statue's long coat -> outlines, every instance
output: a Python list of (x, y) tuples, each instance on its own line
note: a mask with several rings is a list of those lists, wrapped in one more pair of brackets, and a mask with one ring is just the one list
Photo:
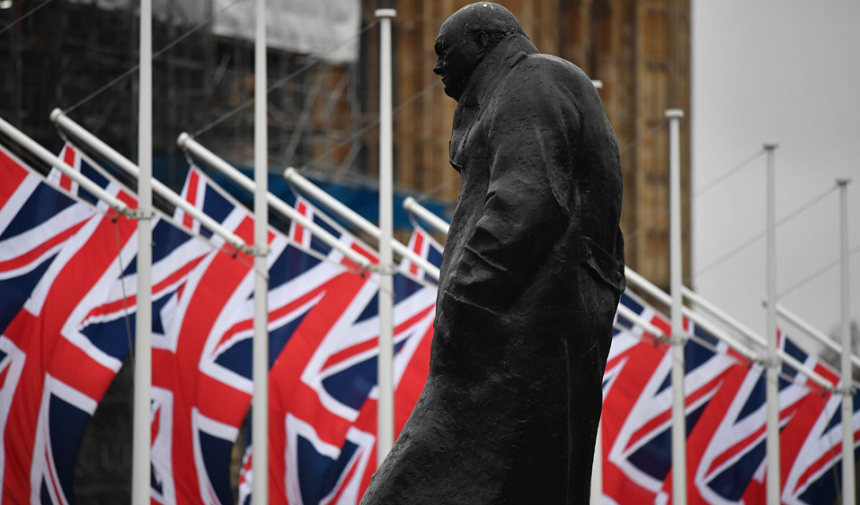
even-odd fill
[(571, 62), (539, 53), (526, 37), (512, 34), (506, 38), (475, 68), (455, 112), (450, 152), (451, 164), (462, 174), (461, 191), (444, 251), (428, 380), (416, 407), (387, 459), (374, 477), (362, 504), (587, 504), (592, 458), (602, 399), (602, 377), (611, 339), (611, 325), (623, 283), (623, 242), (619, 225), (622, 197), (622, 177), (616, 140), (590, 79)]

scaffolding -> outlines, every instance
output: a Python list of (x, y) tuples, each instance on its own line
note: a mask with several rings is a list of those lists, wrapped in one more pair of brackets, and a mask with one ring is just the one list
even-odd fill
[[(54, 0), (51, 4), (0, 35), (0, 75), (8, 76), (0, 81), (0, 115), (44, 145), (59, 149), (59, 140), (48, 117), (54, 106), (65, 110), (90, 131), (131, 159), (136, 159), (138, 18), (133, 6), (112, 10), (66, 0)], [(219, 147), (221, 155), (241, 165), (250, 165), (253, 158), (253, 108), (249, 106), (254, 86), (253, 42), (216, 34), (209, 20), (218, 15), (219, 0), (203, 0), (203, 21), (191, 25), (181, 2), (171, 1), (154, 23), (154, 95), (163, 98), (154, 101), (154, 160), (156, 176), (175, 189), (184, 178), (186, 163), (174, 144), (179, 132), (193, 130), (208, 144)], [(270, 47), (268, 52), (269, 78), (269, 157), (272, 167), (309, 166), (325, 177), (344, 179), (347, 174), (366, 174), (366, 141), (358, 132), (368, 121), (368, 98), (358, 91), (365, 75), (357, 61), (341, 62)], [(10, 9), (0, 10), (0, 27), (9, 24), (27, 9), (18, 1)], [(220, 10), (245, 8), (239, 0)]]
[[(138, 15), (135, 2), (112, 7), (78, 0), (53, 0), (31, 16), (9, 25), (38, 4), (18, 1), (0, 13), (0, 41), (0, 115), (55, 153), (59, 151), (63, 142), (49, 116), (54, 106), (63, 109), (81, 125), (131, 160), (137, 159), (138, 89)], [(249, 7), (240, 0), (198, 0), (199, 12), (189, 13), (188, 0), (169, 0), (153, 22), (153, 124), (154, 177), (175, 190), (180, 190), (189, 163), (176, 145), (176, 138), (182, 131), (193, 131), (202, 142), (217, 148), (218, 154), (238, 165), (253, 166), (254, 41), (218, 34), (209, 20), (228, 9)], [(366, 182), (369, 177), (367, 150), (377, 147), (366, 140), (373, 130), (364, 128), (377, 119), (369, 93), (361, 93), (362, 84), (373, 71), (362, 67), (361, 58), (346, 62), (272, 47), (268, 48), (268, 96), (269, 162), (275, 180), (286, 166), (307, 167), (305, 173), (330, 180)], [(75, 468), (75, 494), (78, 501), (116, 503), (127, 501), (131, 487), (131, 367), (124, 366), (100, 403), (84, 434)], [(235, 444), (231, 480), (235, 491), (245, 440), (244, 430)], [(369, 38), (370, 23), (361, 20), (351, 43)], [(136, 181), (119, 171), (114, 174), (134, 189)], [(155, 205), (170, 213), (170, 205), (157, 197)], [(47, 173), (49, 166), (37, 162), (31, 166)]]

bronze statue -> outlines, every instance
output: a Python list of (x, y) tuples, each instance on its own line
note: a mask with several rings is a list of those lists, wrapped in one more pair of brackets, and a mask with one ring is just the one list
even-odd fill
[(622, 235), (619, 226), (622, 198), (622, 177), (616, 140), (595, 88), (584, 72), (566, 60), (539, 53), (507, 8), (482, 1), (462, 8), (442, 24), (435, 47), (438, 58), (433, 70), (441, 77), (447, 94), (458, 102), (450, 145), (450, 163), (461, 174), (461, 191), (443, 256), (429, 376), (422, 395), (394, 447), (373, 478), (361, 504), (588, 504), (593, 451), (602, 402), (602, 379), (611, 339), (611, 328), (619, 297), (625, 286)]

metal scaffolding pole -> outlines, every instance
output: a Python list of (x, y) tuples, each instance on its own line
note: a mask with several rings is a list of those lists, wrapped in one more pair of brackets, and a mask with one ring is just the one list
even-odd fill
[(252, 439), (254, 443), (252, 497), (254, 505), (268, 504), (268, 356), (268, 312), (267, 308), (268, 280), (267, 254), (268, 248), (268, 144), (267, 115), (267, 75), (266, 0), (256, 0), (255, 60), (254, 163), (255, 186), (254, 191), (254, 328), (252, 357), (253, 392), (252, 403)]
[(677, 505), (686, 505), (687, 499), (685, 389), (685, 358), (684, 351), (686, 336), (683, 325), (682, 263), (681, 224), (680, 135), (680, 119), (685, 115), (681, 109), (667, 109), (664, 114), (669, 120), (670, 219), (670, 276), (672, 303), (671, 313), (672, 333), (672, 365), (671, 374), (673, 402), (672, 407), (672, 502)]
[(151, 396), (152, 354), (151, 342), (152, 310), (151, 296), (152, 234), (151, 224), (152, 210), (152, 11), (151, 0), (140, 0), (140, 41), (138, 159), (139, 174), (138, 183), (138, 207), (136, 216), (138, 225), (137, 281), (134, 368), (132, 495), (132, 504), (137, 505), (148, 505), (150, 501), (151, 473)]
[(836, 179), (840, 192), (840, 230), (841, 324), (842, 351), (841, 356), (842, 394), (842, 504), (854, 504), (856, 499), (855, 478), (854, 443), (854, 431), (853, 418), (854, 412), (852, 370), (852, 360), (853, 348), (849, 325), (850, 313), (849, 299), (850, 295), (848, 230), (848, 216), (847, 189), (850, 179)]
[(767, 222), (766, 226), (767, 234), (766, 262), (767, 282), (767, 323), (766, 330), (767, 352), (766, 405), (767, 422), (766, 426), (767, 490), (767, 505), (780, 505), (781, 486), (780, 481), (780, 455), (778, 390), (779, 368), (776, 316), (776, 246), (775, 233), (776, 229), (775, 214), (775, 149), (779, 146), (774, 143), (765, 143), (763, 146), (767, 154)]
[(376, 9), (375, 14), (380, 21), (380, 129), (379, 154), (380, 158), (379, 175), (380, 234), (379, 249), (380, 259), (379, 320), (380, 328), (379, 337), (378, 382), (379, 397), (378, 408), (377, 463), (380, 466), (393, 445), (394, 439), (393, 337), (393, 262), (391, 242), (393, 237), (393, 158), (392, 131), (392, 64), (391, 21), (396, 15), (395, 9)]

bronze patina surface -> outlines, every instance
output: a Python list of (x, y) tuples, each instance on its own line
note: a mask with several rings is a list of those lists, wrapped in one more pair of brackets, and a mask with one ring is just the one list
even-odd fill
[(484, 2), (469, 5), (452, 15), (441, 27), (435, 49), (439, 57), (433, 70), (442, 77), (446, 93), (458, 102), (450, 145), (450, 163), (461, 175), (461, 191), (444, 251), (428, 382), (393, 449), (374, 476), (361, 504), (588, 504), (593, 451), (602, 402), (602, 379), (611, 339), (611, 326), (624, 281), (623, 240), (619, 226), (622, 198), (622, 176), (616, 140), (597, 93), (588, 76), (575, 65), (560, 58), (539, 53), (510, 12), (500, 5)]

